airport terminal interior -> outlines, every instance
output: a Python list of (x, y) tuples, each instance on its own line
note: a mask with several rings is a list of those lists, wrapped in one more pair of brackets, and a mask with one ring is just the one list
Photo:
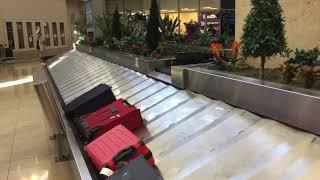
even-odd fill
[(32, 0), (28, 3), (24, 0), (1, 0), (0, 5), (0, 180), (206, 180), (271, 180), (320, 180), (320, 48), (320, 17), (318, 0), (129, 0)]

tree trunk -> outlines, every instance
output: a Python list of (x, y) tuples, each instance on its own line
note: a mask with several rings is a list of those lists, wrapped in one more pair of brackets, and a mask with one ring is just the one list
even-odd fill
[(261, 61), (260, 64), (261, 62), (260, 67), (260, 79), (263, 80), (264, 80), (265, 76), (264, 75), (265, 67), (266, 57), (261, 57)]

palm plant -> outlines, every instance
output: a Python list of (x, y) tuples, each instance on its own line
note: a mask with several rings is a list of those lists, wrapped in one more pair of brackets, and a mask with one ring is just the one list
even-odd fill
[(172, 40), (174, 36), (176, 28), (180, 25), (180, 19), (179, 21), (178, 17), (174, 19), (175, 20), (170, 19), (169, 15), (165, 15), (165, 17), (160, 19), (160, 26), (162, 33), (163, 38), (166, 40)]
[(101, 32), (102, 33), (102, 37), (101, 37), (103, 40), (108, 42), (112, 40), (112, 19), (114, 19), (110, 16), (99, 16), (95, 17), (95, 19), (96, 25)]

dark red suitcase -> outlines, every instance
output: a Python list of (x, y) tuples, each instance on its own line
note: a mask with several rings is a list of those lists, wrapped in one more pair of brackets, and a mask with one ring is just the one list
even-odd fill
[(114, 171), (118, 169), (117, 166), (120, 162), (128, 162), (134, 159), (140, 155), (144, 156), (150, 165), (154, 165), (154, 159), (152, 153), (144, 143), (143, 141), (122, 125), (119, 125), (99, 137), (86, 146), (85, 150), (86, 150), (87, 154), (97, 169), (100, 171), (104, 168), (108, 168)]
[(85, 116), (76, 121), (79, 125), (79, 129), (80, 133), (87, 142), (98, 137), (111, 129), (116, 126), (120, 124), (124, 125), (127, 128), (132, 131), (138, 129), (143, 125), (143, 121), (140, 112), (140, 110), (131, 105), (127, 101), (120, 99), (116, 101), (87, 116)]

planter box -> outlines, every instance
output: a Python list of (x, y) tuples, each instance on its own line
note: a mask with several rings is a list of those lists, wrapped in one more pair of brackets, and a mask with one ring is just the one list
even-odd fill
[(171, 67), (172, 61), (174, 61), (174, 59), (161, 59), (157, 60), (147, 59), (143, 57), (135, 56), (131, 54), (122, 53), (113, 51), (107, 49), (99, 48), (91, 48), (87, 46), (81, 45), (76, 45), (77, 50), (81, 51), (82, 52), (90, 54), (97, 57), (108, 61), (122, 66), (141, 73), (146, 75), (158, 69), (164, 68)]
[(316, 91), (308, 90), (275, 83), (262, 81), (255, 79), (234, 75), (218, 71), (210, 70), (205, 69), (206, 64), (202, 64), (200, 65), (192, 65), (172, 67), (172, 83), (176, 86), (184, 89), (185, 88), (210, 97), (216, 99), (220, 100), (233, 105), (253, 112), (261, 115), (284, 123), (315, 134), (320, 135), (320, 93)]

